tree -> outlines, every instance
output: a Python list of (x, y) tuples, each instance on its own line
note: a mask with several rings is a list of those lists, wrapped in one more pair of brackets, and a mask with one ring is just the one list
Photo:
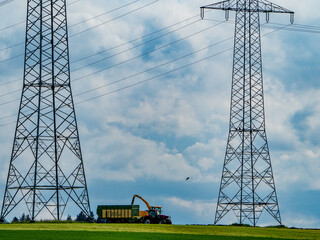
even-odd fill
[(75, 221), (81, 222), (85, 222), (87, 220), (87, 216), (81, 211), (77, 216)]
[(26, 221), (26, 217), (24, 213), (23, 213), (20, 218), (19, 221), (22, 222)]
[(72, 221), (72, 219), (71, 215), (68, 215), (67, 217), (67, 221)]
[(20, 221), (19, 220), (17, 217), (14, 217), (12, 221), (12, 223), (16, 223)]
[(0, 219), (0, 223), (8, 223), (6, 219), (2, 218)]
[(75, 220), (75, 221), (82, 222), (93, 222), (95, 221), (94, 214), (93, 212), (90, 212), (90, 216), (85, 215), (82, 211), (77, 215), (77, 216)]

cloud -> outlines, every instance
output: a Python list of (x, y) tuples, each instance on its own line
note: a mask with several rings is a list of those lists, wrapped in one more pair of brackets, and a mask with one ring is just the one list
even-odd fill
[(301, 228), (318, 228), (320, 223), (319, 219), (312, 215), (301, 214), (293, 213), (295, 212), (288, 214), (283, 216), (286, 226), (291, 227), (299, 226)]
[[(170, 205), (171, 207), (176, 209), (176, 212), (180, 211), (184, 211), (186, 216), (192, 216), (194, 223), (213, 223), (214, 216), (214, 212), (216, 207), (216, 201), (212, 199), (212, 200), (209, 201), (197, 200), (190, 201), (183, 199), (175, 197), (170, 197), (165, 199), (166, 204)], [(174, 216), (172, 220), (175, 220)]]
[(104, 126), (103, 134), (98, 133), (97, 129), (91, 129), (90, 132), (94, 135), (89, 144), (91, 151), (85, 156), (90, 162), (88, 169), (88, 176), (106, 180), (129, 181), (134, 181), (140, 178), (147, 179), (157, 179), (178, 181), (184, 180), (186, 176), (195, 176), (199, 174), (199, 171), (189, 165), (180, 153), (170, 151), (162, 143), (158, 143), (141, 138), (122, 131), (113, 127)]

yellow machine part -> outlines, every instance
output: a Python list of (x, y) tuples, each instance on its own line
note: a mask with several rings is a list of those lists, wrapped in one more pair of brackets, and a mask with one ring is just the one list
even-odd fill
[(139, 211), (139, 217), (142, 217), (149, 216), (149, 212), (147, 211)]

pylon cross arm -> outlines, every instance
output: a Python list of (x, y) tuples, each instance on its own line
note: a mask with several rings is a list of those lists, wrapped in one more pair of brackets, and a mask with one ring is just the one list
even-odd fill
[[(249, 1), (239, 0), (224, 0), (226, 1), (222, 1), (204, 6), (201, 7), (201, 17), (203, 20), (205, 12), (205, 9), (222, 10), (227, 11), (225, 12), (234, 11), (255, 12), (259, 12), (266, 13), (267, 15), (267, 21), (269, 21), (269, 14), (272, 13), (285, 13), (290, 14), (290, 20), (292, 24), (294, 20), (294, 12), (278, 5), (273, 3), (266, 0), (251, 0), (249, 5)], [(228, 14), (226, 14), (226, 18), (228, 18)]]

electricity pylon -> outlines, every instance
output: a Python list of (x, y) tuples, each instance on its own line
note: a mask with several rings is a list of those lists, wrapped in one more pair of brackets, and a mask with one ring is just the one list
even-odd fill
[(269, 22), (269, 13), (289, 13), (291, 17), (291, 24), (293, 21), (293, 12), (270, 2), (265, 0), (228, 0), (201, 7), (201, 16), (203, 19), (205, 9), (210, 9), (225, 10), (227, 19), (229, 18), (229, 11), (236, 11), (233, 64), (231, 108), (229, 132), (224, 163), (218, 200), (214, 224), (216, 224), (232, 210), (233, 210), (240, 224), (248, 223), (256, 226), (256, 225), (264, 209), (281, 225), (281, 219), (269, 151), (265, 127), (264, 99), (263, 88), (260, 25), (260, 12), (265, 13)]
[(24, 202), (33, 221), (36, 217), (61, 219), (68, 203), (72, 202), (79, 207), (82, 212), (88, 216), (90, 215), (90, 207), (76, 118), (70, 83), (69, 53), (66, 8), (66, 0), (27, 0), (27, 14), (24, 71), (23, 87), (9, 169), (1, 213), (2, 221), (20, 202)]

